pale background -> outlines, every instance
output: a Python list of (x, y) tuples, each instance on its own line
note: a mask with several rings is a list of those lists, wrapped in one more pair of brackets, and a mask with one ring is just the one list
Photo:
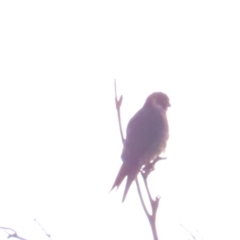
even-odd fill
[[(200, 240), (199, 230), (204, 240), (240, 239), (239, 149), (240, 133), (239, 95), (240, 65), (240, 9), (238, 1), (217, 1), (211, 0), (195, 1), (163, 0), (159, 1), (0, 1), (0, 175), (0, 226), (11, 227), (17, 230), (19, 235), (28, 239), (41, 240), (47, 238), (32, 219), (36, 218), (51, 234), (53, 240), (77, 239), (152, 239), (150, 229), (133, 185), (125, 203), (121, 203), (123, 188), (108, 194), (121, 163), (121, 145), (114, 102), (113, 79), (117, 80), (119, 93), (124, 95), (122, 110), (124, 130), (129, 119), (142, 105), (149, 94), (155, 91), (163, 91), (169, 95), (172, 106), (168, 113), (170, 128), (170, 138), (166, 154), (169, 160), (158, 163), (149, 183), (153, 193), (162, 197), (157, 217), (157, 227), (161, 240), (188, 240), (191, 236), (178, 224), (182, 224)], [(0, 239), (6, 239), (6, 234), (0, 229)]]

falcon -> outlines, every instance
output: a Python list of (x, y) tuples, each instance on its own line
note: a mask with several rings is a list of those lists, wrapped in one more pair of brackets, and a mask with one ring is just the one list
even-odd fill
[(167, 110), (170, 106), (169, 99), (167, 95), (161, 92), (155, 92), (148, 96), (143, 106), (130, 120), (127, 126), (127, 130), (126, 137), (123, 148), (121, 157), (123, 162), (112, 188), (119, 187), (126, 176), (127, 178), (126, 184), (122, 200), (123, 203), (129, 190), (132, 183), (136, 178), (141, 169), (155, 159), (165, 150), (167, 142), (169, 136), (168, 123), (166, 115)]

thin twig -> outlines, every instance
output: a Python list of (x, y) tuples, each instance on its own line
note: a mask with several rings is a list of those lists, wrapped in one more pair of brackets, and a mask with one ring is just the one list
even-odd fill
[(154, 240), (156, 240), (158, 239), (156, 227), (156, 214), (158, 209), (160, 198), (158, 195), (155, 199), (155, 201), (152, 197), (148, 186), (147, 178), (143, 175), (145, 174), (141, 173), (143, 178), (144, 184), (146, 189), (150, 204), (151, 204), (152, 214), (148, 216), (148, 219), (150, 223), (150, 227), (151, 226), (154, 238)]
[(143, 178), (145, 187), (147, 192), (148, 198), (149, 196), (149, 201), (152, 202), (153, 200), (151, 195), (150, 192), (147, 181), (147, 179), (144, 174), (145, 173), (141, 173)]
[(147, 215), (148, 219), (151, 217), (151, 216), (148, 211), (144, 202), (141, 191), (139, 183), (137, 178), (135, 179), (138, 192), (140, 199), (142, 205), (146, 215)]
[(156, 225), (156, 215), (159, 203), (160, 197), (156, 197), (156, 199), (154, 200), (152, 199), (148, 186), (146, 178), (142, 175), (144, 182), (145, 187), (148, 195), (151, 206), (152, 212), (152, 214), (148, 214), (150, 213), (148, 212), (142, 196), (139, 184), (137, 178), (136, 181), (137, 187), (139, 195), (141, 202), (142, 205), (146, 215), (149, 221), (152, 231), (154, 239), (154, 240), (158, 240)]
[[(1, 227), (0, 225), (0, 229), (2, 229), (8, 234), (7, 238), (9, 239), (10, 238), (14, 238), (22, 240), (28, 240), (19, 236), (18, 235), (16, 231), (14, 229), (6, 227)], [(8, 231), (12, 231), (14, 233), (9, 233)]]
[(46, 232), (46, 231), (40, 223), (35, 219), (33, 220), (37, 223), (35, 224), (38, 224), (42, 230), (49, 239), (52, 239), (50, 234)]
[(196, 237), (186, 228), (180, 223), (180, 226), (188, 232), (194, 240), (196, 240)]
[(120, 133), (122, 141), (123, 145), (124, 144), (124, 140), (125, 141), (122, 129), (121, 120), (121, 115), (120, 110), (123, 98), (122, 96), (122, 94), (118, 100), (117, 95), (117, 91), (116, 80), (114, 80), (115, 97), (116, 109), (117, 109), (118, 119)]

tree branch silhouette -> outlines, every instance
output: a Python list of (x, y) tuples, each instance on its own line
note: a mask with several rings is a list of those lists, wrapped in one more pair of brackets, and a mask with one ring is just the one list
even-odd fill
[(50, 234), (46, 232), (46, 231), (40, 223), (35, 219), (33, 220), (37, 223), (35, 224), (38, 224), (41, 229), (49, 239), (52, 239)]
[[(141, 175), (143, 179), (145, 188), (147, 193), (151, 208), (151, 213), (148, 211), (142, 195), (142, 193), (139, 182), (137, 177), (136, 180), (135, 180), (139, 197), (143, 208), (146, 215), (150, 224), (154, 240), (158, 240), (158, 238), (156, 226), (156, 215), (158, 208), (160, 200), (160, 197), (158, 196), (154, 199), (152, 198), (148, 185), (147, 178), (149, 175), (154, 169), (155, 164), (160, 160), (163, 160), (167, 158), (162, 158), (158, 156), (157, 158), (153, 160), (149, 163), (143, 166), (143, 167), (140, 171)], [(122, 129), (121, 118), (121, 113), (120, 109), (122, 104), (123, 98), (122, 94), (118, 99), (117, 93), (117, 89), (116, 80), (114, 81), (115, 97), (115, 101), (118, 118), (119, 128), (123, 146), (125, 141)]]
[[(0, 229), (3, 229), (6, 234), (7, 232), (7, 237), (8, 239), (13, 238), (21, 240), (27, 240), (27, 239), (20, 237), (15, 230), (11, 228), (5, 227), (0, 226)], [(41, 224), (35, 219), (33, 220), (37, 223), (35, 224), (38, 224), (41, 229), (50, 240), (52, 239), (50, 234), (48, 234)]]
[[(2, 229), (8, 234), (7, 238), (10, 239), (10, 238), (14, 238), (22, 240), (27, 240), (27, 239), (20, 237), (14, 229), (6, 227), (1, 227), (0, 225), (0, 229)], [(10, 233), (11, 232), (13, 233)]]

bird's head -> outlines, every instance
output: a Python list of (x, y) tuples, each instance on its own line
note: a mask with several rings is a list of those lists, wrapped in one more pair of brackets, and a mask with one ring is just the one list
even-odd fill
[(152, 104), (150, 105), (161, 106), (164, 110), (168, 110), (166, 109), (171, 106), (169, 100), (168, 96), (165, 94), (161, 92), (155, 92), (148, 96), (148, 98), (146, 100), (145, 105)]

